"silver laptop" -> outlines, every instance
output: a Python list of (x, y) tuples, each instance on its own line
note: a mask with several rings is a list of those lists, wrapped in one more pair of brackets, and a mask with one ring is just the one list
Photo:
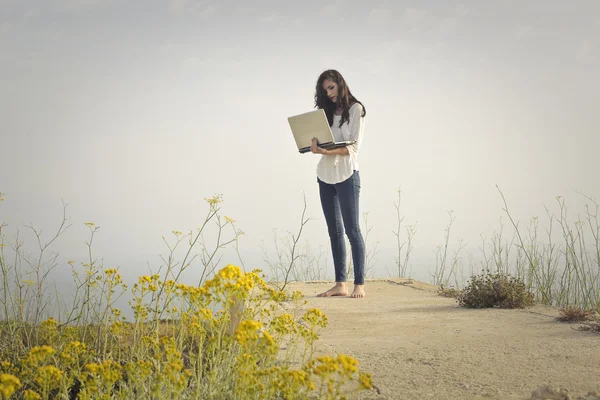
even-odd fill
[(348, 141), (336, 142), (331, 131), (325, 112), (322, 108), (317, 110), (289, 117), (288, 121), (298, 148), (300, 153), (310, 152), (313, 137), (317, 138), (320, 147), (327, 149), (331, 149), (335, 148), (344, 147), (355, 143), (355, 141)]

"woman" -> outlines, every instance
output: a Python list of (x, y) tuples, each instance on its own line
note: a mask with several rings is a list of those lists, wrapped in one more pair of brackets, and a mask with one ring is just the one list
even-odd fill
[(365, 297), (364, 280), (365, 246), (359, 223), (359, 206), (360, 180), (358, 168), (358, 151), (362, 140), (366, 111), (364, 106), (352, 94), (342, 75), (337, 70), (327, 70), (321, 74), (317, 81), (315, 97), (315, 107), (324, 110), (336, 141), (356, 141), (353, 145), (329, 150), (319, 147), (317, 138), (312, 139), (311, 153), (323, 155), (316, 169), (322, 207), (329, 233), (334, 263), (336, 285), (318, 297), (343, 296), (349, 295), (346, 283), (346, 249), (344, 237), (344, 228), (350, 242), (354, 271), (354, 290), (351, 297), (356, 298)]

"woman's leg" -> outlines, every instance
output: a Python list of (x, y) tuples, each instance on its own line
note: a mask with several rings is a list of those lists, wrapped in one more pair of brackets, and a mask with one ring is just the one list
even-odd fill
[(331, 289), (326, 292), (318, 296), (345, 296), (348, 294), (346, 286), (346, 250), (344, 236), (344, 230), (338, 194), (335, 186), (323, 182), (318, 179), (319, 185), (320, 199), (329, 234), (334, 264), (336, 285)]
[[(354, 276), (355, 292), (352, 297), (364, 297), (364, 286), (365, 250), (365, 245), (363, 236), (360, 227), (359, 199), (360, 197), (360, 179), (359, 172), (355, 171), (351, 178), (341, 183), (336, 185), (340, 206), (340, 208), (346, 233), (350, 242), (353, 260), (354, 270)], [(358, 289), (363, 292), (358, 294), (356, 286), (362, 286)]]

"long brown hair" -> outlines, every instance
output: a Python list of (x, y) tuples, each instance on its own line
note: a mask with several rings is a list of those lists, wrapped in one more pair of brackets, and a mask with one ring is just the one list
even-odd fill
[[(362, 117), (366, 116), (366, 109), (360, 101), (354, 97), (342, 75), (336, 70), (331, 69), (323, 72), (319, 77), (317, 81), (315, 93), (315, 108), (324, 109), (330, 126), (332, 126), (334, 113), (337, 108), (343, 108), (342, 117), (339, 126), (341, 127), (343, 123), (349, 120), (349, 109), (353, 104), (358, 103), (363, 107)], [(337, 103), (332, 102), (328, 97), (326, 92), (323, 88), (323, 84), (324, 80), (329, 80), (336, 83), (338, 87)]]

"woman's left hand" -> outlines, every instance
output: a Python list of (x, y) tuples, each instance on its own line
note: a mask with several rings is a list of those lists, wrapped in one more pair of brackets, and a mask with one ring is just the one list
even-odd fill
[(312, 138), (311, 151), (314, 154), (324, 154), (324, 149), (318, 146), (318, 139), (316, 138)]

